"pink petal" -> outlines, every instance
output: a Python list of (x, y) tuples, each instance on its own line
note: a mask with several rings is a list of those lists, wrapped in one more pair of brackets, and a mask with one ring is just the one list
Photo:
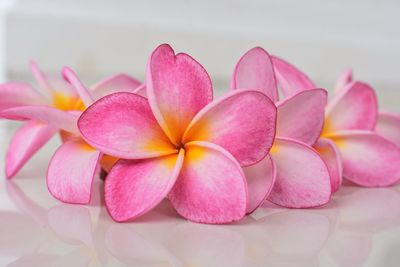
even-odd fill
[(63, 111), (58, 109), (47, 106), (20, 106), (16, 107), (7, 109), (0, 112), (0, 117), (16, 120), (35, 120), (41, 122), (50, 126), (57, 129), (62, 129), (72, 133), (78, 134), (77, 121), (78, 117), (76, 113), (72, 113)]
[(51, 97), (55, 95), (56, 94), (60, 94), (65, 95), (71, 97), (77, 97), (77, 94), (75, 90), (72, 85), (60, 78), (51, 77), (44, 74), (40, 69), (37, 64), (33, 61), (31, 61), (30, 64), (31, 70), (35, 78), (40, 86), (44, 89), (47, 94), (47, 96)]
[(276, 108), (270, 99), (262, 93), (254, 90), (234, 90), (222, 98), (208, 105), (195, 116), (184, 135), (183, 142), (196, 141), (208, 141), (217, 144), (230, 152), (239, 162), (243, 166), (251, 165), (263, 159), (268, 152), (272, 144), (275, 134)]
[(17, 173), (24, 165), (43, 145), (47, 143), (50, 138), (57, 132), (57, 129), (41, 123), (34, 121), (29, 121), (20, 128), (14, 135), (10, 143), (9, 147), (7, 151), (6, 160), (6, 177), (11, 178), (17, 174)]
[(67, 67), (63, 67), (62, 72), (63, 77), (69, 82), (70, 82), (87, 108), (89, 106), (94, 102), (95, 99), (91, 92), (84, 86), (76, 74), (71, 68)]
[(277, 82), (284, 95), (287, 97), (297, 93), (304, 90), (316, 88), (315, 84), (311, 80), (306, 74), (302, 72), (294, 66), (280, 58), (272, 56), (272, 60), (276, 76)]
[(319, 137), (321, 133), (324, 121), (324, 111), (327, 101), (327, 92), (323, 89), (312, 89), (310, 90), (302, 91), (287, 98), (277, 104), (277, 123), (276, 136), (289, 138), (301, 141), (309, 145), (313, 145)]
[(270, 193), (274, 184), (276, 177), (276, 167), (274, 162), (269, 155), (261, 161), (254, 165), (247, 167), (243, 168), (244, 174), (245, 174), (248, 186), (248, 203), (246, 212), (247, 214), (251, 213), (259, 207), (266, 199)]
[(138, 88), (141, 84), (139, 81), (132, 77), (128, 75), (121, 73), (122, 74), (117, 74), (110, 77), (108, 77), (102, 80), (93, 86), (91, 88), (97, 99), (103, 97), (112, 93), (121, 92), (132, 92)]
[(278, 97), (279, 99), (277, 88), (274, 70), (271, 58), (267, 51), (260, 47), (255, 47), (244, 54), (236, 64), (231, 83), (231, 89), (240, 89), (244, 88), (258, 90), (265, 94), (274, 102), (278, 101)]
[(205, 106), (212, 100), (212, 87), (210, 78), (205, 70), (201, 65), (188, 55), (182, 53), (175, 55), (173, 49), (165, 43), (154, 50), (149, 60), (146, 81), (148, 98), (155, 117), (167, 135), (175, 145), (179, 143), (186, 128), (194, 116)]
[(72, 139), (61, 145), (55, 153), (50, 161), (47, 173), (47, 185), (50, 193), (57, 199), (63, 202), (77, 204), (86, 204), (90, 202), (93, 177), (98, 174), (99, 168), (100, 153), (86, 144), (85, 142), (80, 139)]
[(339, 92), (340, 90), (344, 88), (353, 81), (353, 73), (351, 68), (344, 70), (343, 72), (339, 77), (336, 82), (335, 87), (335, 93)]
[(317, 141), (314, 147), (325, 162), (327, 166), (329, 171), (332, 191), (332, 193), (336, 192), (342, 184), (342, 178), (343, 168), (340, 153), (334, 142), (328, 139), (322, 138)]
[(227, 223), (241, 219), (245, 215), (247, 204), (247, 187), (244, 174), (238, 162), (229, 153), (219, 146), (206, 142), (192, 142), (185, 145), (185, 159), (183, 167), (174, 187), (169, 195), (169, 199), (178, 213), (189, 220), (196, 222), (217, 224), (222, 223)]
[(309, 146), (300, 142), (294, 140), (277, 138), (270, 153), (276, 165), (277, 171), (276, 181), (268, 199), (278, 205), (290, 208), (308, 208), (320, 206), (325, 204), (330, 200), (331, 192), (330, 178), (327, 166), (317, 152)]
[(111, 217), (116, 221), (120, 222), (130, 220), (140, 216), (153, 208), (157, 205), (167, 196), (174, 184), (183, 164), (184, 150), (180, 150), (179, 154), (170, 155), (162, 157), (132, 161), (133, 160), (121, 160), (116, 163), (108, 175), (105, 184), (105, 200), (107, 209)]
[(375, 131), (380, 135), (384, 137), (395, 144), (400, 147), (400, 114), (390, 113), (379, 113), (378, 118), (377, 125), (376, 123)]
[(326, 113), (326, 119), (323, 131), (323, 135), (328, 135), (332, 134), (336, 131), (347, 130), (371, 130), (374, 128), (377, 118), (378, 107), (375, 92), (369, 85), (359, 82), (353, 82), (342, 89), (339, 93), (335, 95), (331, 102), (327, 104)]
[(123, 92), (125, 93), (117, 93), (106, 96), (99, 100), (87, 109), (81, 116), (78, 122), (78, 125), (82, 135), (86, 141), (94, 147), (106, 154), (119, 158), (132, 159), (138, 158), (139, 159), (171, 154), (177, 152), (159, 126), (151, 110), (148, 102), (144, 97), (131, 93)]
[(40, 94), (32, 88), (29, 84), (23, 83), (5, 83), (0, 85), (0, 111), (6, 109), (23, 105), (45, 105), (49, 102)]
[(373, 132), (367, 131), (348, 131), (339, 133), (331, 137), (340, 151), (343, 164), (343, 176), (349, 180), (359, 185), (370, 187), (388, 186), (397, 182), (400, 178), (400, 148), (386, 139)]

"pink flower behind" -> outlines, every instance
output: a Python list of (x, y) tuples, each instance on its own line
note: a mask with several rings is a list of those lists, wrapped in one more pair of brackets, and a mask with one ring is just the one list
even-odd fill
[[(326, 107), (325, 123), (320, 140), (315, 146), (321, 153), (330, 167), (333, 190), (337, 190), (341, 181), (341, 168), (343, 168), (343, 176), (354, 183), (362, 186), (371, 187), (389, 186), (400, 180), (400, 149), (399, 145), (400, 119), (396, 114), (378, 113), (378, 105), (374, 89), (366, 83), (353, 81), (353, 75), (351, 70), (346, 70), (340, 77), (336, 83), (334, 96)], [(282, 75), (277, 82), (283, 84), (287, 83), (294, 84), (293, 88), (300, 91), (310, 89), (302, 83), (297, 83), (297, 76), (307, 76), (292, 66), (292, 72), (285, 72), (285, 66), (275, 64), (275, 68), (286, 75)], [(325, 149), (321, 146), (329, 145), (331, 149)]]
[[(311, 86), (309, 79), (304, 75), (296, 75), (293, 80), (282, 83), (280, 77), (284, 76), (286, 72), (295, 73), (295, 67), (285, 65), (282, 71), (274, 71), (274, 64), (284, 65), (284, 61), (271, 57), (263, 48), (257, 47), (246, 52), (238, 62), (235, 68), (231, 83), (232, 89), (249, 88), (259, 90), (274, 100), (277, 107), (277, 114), (276, 137), (270, 153), (270, 157), (252, 167), (253, 171), (246, 171), (246, 177), (250, 185), (249, 189), (250, 201), (247, 211), (249, 213), (255, 210), (266, 198), (278, 205), (293, 208), (307, 208), (319, 206), (327, 203), (330, 199), (331, 193), (330, 176), (327, 166), (319, 154), (312, 147), (319, 137), (322, 129), (324, 117), (324, 108), (326, 104), (327, 94), (324, 89), (296, 90), (295, 86), (298, 82), (304, 86)], [(278, 102), (278, 93), (276, 81), (277, 81), (287, 98)]]

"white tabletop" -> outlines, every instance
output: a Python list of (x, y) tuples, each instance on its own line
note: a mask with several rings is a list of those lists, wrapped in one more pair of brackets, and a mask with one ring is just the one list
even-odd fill
[[(54, 140), (26, 166), (20, 174), (9, 182), (1, 174), (0, 187), (0, 266), (174, 266), (203, 267), (302, 266), (308, 267), (315, 266), (400, 266), (400, 186), (389, 188), (369, 189), (350, 186), (342, 187), (330, 204), (322, 208), (305, 210), (291, 210), (274, 207), (267, 204), (260, 208), (252, 215), (235, 224), (218, 226), (196, 224), (180, 218), (166, 201), (148, 214), (130, 223), (116, 223), (111, 220), (101, 202), (101, 181), (97, 181), (94, 199), (90, 206), (70, 205), (61, 203), (51, 197), (47, 191), (44, 176), (47, 161), (59, 140)], [(8, 122), (0, 121), (0, 131), (1, 165), (4, 166), (4, 155), (12, 131)]]

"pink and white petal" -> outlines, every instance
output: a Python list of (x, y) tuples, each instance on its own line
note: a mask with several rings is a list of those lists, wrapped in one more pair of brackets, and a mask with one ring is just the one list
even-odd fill
[(63, 67), (62, 72), (63, 77), (72, 85), (79, 96), (80, 99), (82, 100), (86, 107), (90, 106), (95, 100), (94, 95), (93, 97), (93, 92), (91, 92), (85, 87), (76, 74), (71, 68), (67, 67)]
[(82, 139), (73, 139), (66, 142), (59, 147), (51, 159), (47, 172), (47, 186), (50, 193), (57, 199), (63, 202), (75, 204), (86, 204), (90, 202), (92, 190), (92, 183), (95, 175), (96, 175), (100, 172), (99, 163), (102, 154), (88, 145)]
[(160, 203), (167, 195), (175, 183), (182, 166), (185, 152), (182, 148), (179, 153), (162, 157), (138, 160), (119, 160), (110, 171), (105, 182), (105, 201), (107, 209), (111, 217), (116, 221), (121, 222), (133, 219), (140, 216), (149, 211)]
[(309, 146), (296, 140), (276, 138), (275, 142), (270, 154), (276, 165), (277, 171), (276, 181), (268, 199), (272, 202), (278, 205), (290, 208), (306, 208), (317, 207), (325, 204), (331, 199), (331, 188), (329, 171), (325, 163), (316, 151)]
[(246, 213), (249, 214), (256, 210), (262, 203), (266, 200), (270, 193), (274, 184), (276, 177), (276, 167), (274, 162), (269, 155), (261, 161), (251, 166), (243, 168), (246, 179), (248, 186), (248, 203)]
[(65, 95), (71, 97), (76, 97), (77, 95), (72, 85), (60, 78), (56, 78), (54, 77), (48, 76), (42, 72), (38, 65), (33, 61), (31, 61), (30, 64), (31, 70), (37, 82), (41, 87), (49, 98), (50, 98), (56, 94), (60, 94)]
[(335, 95), (331, 102), (327, 104), (326, 113), (326, 119), (323, 131), (324, 135), (332, 134), (336, 131), (349, 130), (372, 130), (375, 126), (378, 114), (378, 108), (377, 99), (373, 88), (366, 84), (361, 82), (352, 82)]
[(400, 114), (390, 113), (381, 113), (383, 112), (379, 113), (377, 123), (375, 127), (375, 131), (380, 135), (384, 137), (395, 144), (400, 147)]
[(6, 156), (6, 177), (11, 178), (17, 174), (18, 172), (31, 157), (45, 144), (51, 139), (57, 131), (57, 129), (36, 121), (29, 121), (16, 131), (12, 139), (8, 148)]
[(341, 159), (340, 152), (333, 141), (324, 138), (320, 138), (313, 146), (317, 151), (325, 162), (328, 168), (330, 175), (330, 179), (331, 183), (332, 193), (336, 192), (340, 187), (342, 183), (343, 168)]
[(183, 166), (175, 185), (169, 195), (169, 199), (176, 210), (179, 214), (187, 219), (195, 222), (217, 224), (227, 223), (239, 220), (245, 215), (247, 204), (247, 186), (244, 174), (239, 164), (232, 155), (221, 147), (210, 143), (209, 142), (188, 142), (185, 147), (186, 152)]
[(171, 47), (167, 44), (163, 44), (156, 48), (151, 55), (148, 63), (146, 84), (147, 88), (147, 95), (154, 114), (157, 120), (171, 141), (176, 144), (180, 142), (184, 132), (190, 122), (197, 113), (212, 100), (213, 94), (211, 81), (206, 71), (200, 64), (187, 54), (181, 53), (176, 55)]
[(140, 82), (134, 78), (125, 74), (121, 73), (106, 78), (91, 87), (91, 88), (97, 100), (98, 99), (112, 93), (121, 92), (132, 92), (140, 86), (142, 86)]
[(343, 131), (331, 137), (340, 151), (343, 164), (343, 176), (349, 180), (359, 185), (367, 187), (375, 187), (388, 186), (396, 183), (400, 178), (400, 148), (391, 142), (372, 131)]
[(263, 159), (267, 154), (272, 145), (275, 134), (276, 114), (276, 108), (273, 102), (265, 95), (258, 91), (241, 89), (232, 91), (222, 98), (211, 103), (198, 113), (188, 127), (184, 135), (183, 142), (196, 141), (206, 141), (217, 144), (230, 152), (239, 162), (243, 166), (249, 166)]
[(32, 88), (29, 84), (23, 83), (17, 83), (5, 83), (0, 85), (0, 111), (6, 109), (19, 106), (26, 105), (47, 105), (48, 103), (46, 99), (39, 93)]
[(323, 89), (312, 89), (310, 90), (302, 91), (285, 99), (277, 104), (277, 121), (276, 136), (298, 140), (312, 146), (318, 139), (321, 133), (324, 122), (324, 112), (327, 101), (327, 92)]
[(285, 97), (288, 97), (301, 91), (310, 89), (317, 88), (313, 82), (306, 74), (302, 72), (294, 66), (282, 59), (275, 56), (271, 56), (274, 67), (275, 72), (278, 85), (282, 91)]
[(351, 68), (349, 68), (343, 71), (343, 72), (338, 78), (335, 85), (334, 89), (335, 93), (336, 93), (343, 89), (344, 88), (353, 81), (353, 72)]
[(240, 89), (244, 88), (258, 90), (265, 94), (274, 102), (278, 101), (278, 97), (279, 99), (277, 88), (274, 70), (271, 58), (267, 51), (260, 47), (255, 47), (247, 52), (240, 58), (235, 67), (231, 83), (231, 89)]
[(148, 158), (177, 153), (177, 149), (173, 146), (158, 124), (150, 108), (148, 101), (144, 97), (131, 93), (124, 92), (120, 93), (115, 93), (104, 97), (96, 102), (85, 111), (81, 116), (78, 122), (79, 128), (84, 139), (91, 145), (104, 153), (118, 158), (135, 159)]
[(79, 116), (75, 113), (68, 112), (64, 111), (48, 106), (21, 106), (7, 109), (0, 112), (0, 116), (7, 119), (18, 120), (35, 120), (48, 125), (54, 128), (58, 129), (62, 129), (75, 134), (79, 134), (77, 126), (77, 121)]

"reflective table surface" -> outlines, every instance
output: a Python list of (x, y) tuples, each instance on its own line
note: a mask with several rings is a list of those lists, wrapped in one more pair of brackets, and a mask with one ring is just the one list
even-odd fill
[[(367, 189), (349, 185), (341, 188), (329, 205), (322, 208), (305, 210), (290, 210), (277, 207), (267, 203), (240, 222), (228, 225), (202, 225), (186, 221), (178, 216), (166, 200), (154, 210), (133, 222), (127, 223), (116, 223), (111, 220), (102, 204), (102, 181), (96, 181), (93, 200), (89, 206), (63, 204), (52, 198), (47, 191), (45, 180), (46, 165), (59, 140), (53, 140), (12, 180), (6, 181), (2, 170), (0, 184), (0, 266), (155, 266), (219, 267), (294, 266), (298, 267), (329, 266), (400, 266), (400, 185), (389, 188)], [(14, 126), (7, 122), (0, 121), (0, 160), (3, 169), (5, 152)]]

